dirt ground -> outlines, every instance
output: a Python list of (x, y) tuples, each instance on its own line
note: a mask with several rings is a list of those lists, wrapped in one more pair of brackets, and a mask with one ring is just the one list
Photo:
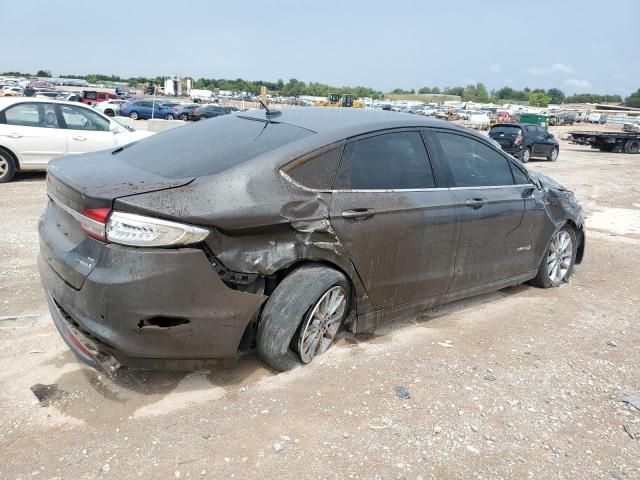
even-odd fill
[[(640, 395), (640, 281), (640, 156), (598, 152), (562, 141), (558, 162), (531, 161), (530, 169), (544, 172), (574, 190), (586, 209), (587, 223), (587, 254), (569, 284), (549, 291), (522, 285), (428, 311), (422, 318), (374, 335), (344, 336), (328, 353), (305, 368), (279, 374), (266, 368), (253, 354), (243, 357), (233, 369), (190, 373), (123, 372), (113, 380), (80, 364), (61, 342), (47, 311), (36, 268), (37, 241), (36, 224), (45, 204), (44, 174), (19, 175), (13, 183), (0, 186), (0, 479), (188, 478), (405, 479), (640, 479), (640, 410), (620, 400), (624, 394)], [(404, 387), (411, 398), (399, 398), (395, 387)], [(552, 129), (557, 137), (571, 126)]]

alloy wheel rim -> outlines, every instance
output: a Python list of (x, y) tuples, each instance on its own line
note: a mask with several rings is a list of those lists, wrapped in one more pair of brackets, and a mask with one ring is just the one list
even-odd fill
[(524, 153), (523, 151), (523, 158), (524, 162), (527, 162), (529, 160), (530, 154), (528, 149), (525, 149)]
[(7, 173), (9, 169), (9, 166), (7, 160), (1, 157), (0, 158), (0, 178), (4, 177)]
[(305, 319), (305, 323), (299, 338), (298, 345), (298, 350), (301, 358), (304, 363), (310, 363), (315, 356), (320, 355), (327, 351), (335, 337), (346, 313), (347, 301), (345, 289), (340, 286), (334, 286), (326, 292), (313, 307)]
[(551, 158), (552, 156), (552, 160), (556, 160), (558, 155), (558, 150), (554, 148), (552, 151)]
[(550, 245), (547, 261), (548, 276), (553, 282), (558, 283), (566, 279), (571, 265), (573, 251), (573, 247), (571, 237), (566, 231), (562, 230), (554, 237)]

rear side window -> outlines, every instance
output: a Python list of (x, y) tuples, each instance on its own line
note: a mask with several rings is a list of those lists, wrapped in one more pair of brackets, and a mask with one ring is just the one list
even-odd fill
[(465, 136), (441, 132), (434, 132), (434, 136), (438, 140), (443, 157), (450, 173), (452, 186), (459, 187), (502, 186), (514, 184), (512, 173), (506, 158), (480, 141)]
[(167, 178), (182, 178), (203, 176), (216, 174), (265, 153), (313, 134), (313, 131), (285, 123), (274, 123), (266, 124), (261, 121), (248, 120), (237, 116), (222, 115), (205, 122), (198, 122), (188, 128), (176, 128), (148, 138), (142, 142), (130, 144), (120, 154), (123, 162)]
[(342, 151), (342, 146), (324, 152), (299, 164), (287, 170), (286, 173), (298, 183), (308, 188), (319, 190), (330, 190), (332, 186), (340, 160), (340, 155)]
[(53, 104), (39, 103), (26, 103), (18, 104), (8, 108), (4, 112), (4, 123), (9, 125), (50, 128), (59, 128), (57, 116)]
[(419, 132), (396, 132), (362, 139), (348, 144), (345, 148), (340, 167), (334, 186), (335, 190), (368, 189), (380, 190), (399, 189), (414, 189), (435, 187), (435, 181), (424, 143)]
[(96, 98), (96, 92), (85, 92), (84, 94), (84, 98), (92, 100), (95, 100)]

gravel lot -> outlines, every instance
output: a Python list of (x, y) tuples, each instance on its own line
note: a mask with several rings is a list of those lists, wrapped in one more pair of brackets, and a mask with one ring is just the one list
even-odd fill
[[(19, 175), (15, 182), (0, 187), (0, 479), (260, 478), (461, 479), (640, 479), (640, 410), (620, 400), (624, 394), (640, 395), (640, 340), (638, 302), (640, 295), (640, 155), (607, 154), (562, 142), (558, 162), (531, 161), (530, 168), (547, 174), (574, 190), (585, 206), (588, 227), (586, 256), (569, 284), (549, 291), (522, 285), (428, 311), (422, 318), (373, 335), (341, 338), (336, 346), (310, 366), (280, 375), (268, 369), (252, 354), (242, 358), (234, 369), (191, 373), (123, 372), (113, 380), (79, 364), (58, 336), (47, 311), (36, 268), (37, 241), (36, 224), (45, 204), (44, 174)], [(411, 398), (399, 398), (396, 387), (403, 387)], [(558, 138), (567, 128), (552, 128)]]

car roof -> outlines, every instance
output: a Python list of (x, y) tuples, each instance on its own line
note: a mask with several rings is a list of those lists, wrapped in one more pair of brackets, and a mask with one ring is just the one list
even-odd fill
[(52, 103), (65, 105), (82, 106), (87, 106), (83, 104), (78, 102), (60, 100), (56, 100), (47, 98), (35, 97), (0, 97), (0, 109), (4, 109), (4, 108), (14, 104), (23, 103)]
[[(280, 109), (281, 115), (272, 117), (272, 121), (279, 123), (286, 123), (313, 131), (323, 136), (334, 136), (338, 139), (346, 138), (379, 130), (407, 127), (439, 127), (469, 132), (469, 129), (463, 129), (451, 123), (431, 118), (404, 113), (365, 109), (317, 107), (292, 107)], [(242, 117), (247, 117), (262, 120), (266, 118), (264, 110), (252, 110), (238, 113)]]

